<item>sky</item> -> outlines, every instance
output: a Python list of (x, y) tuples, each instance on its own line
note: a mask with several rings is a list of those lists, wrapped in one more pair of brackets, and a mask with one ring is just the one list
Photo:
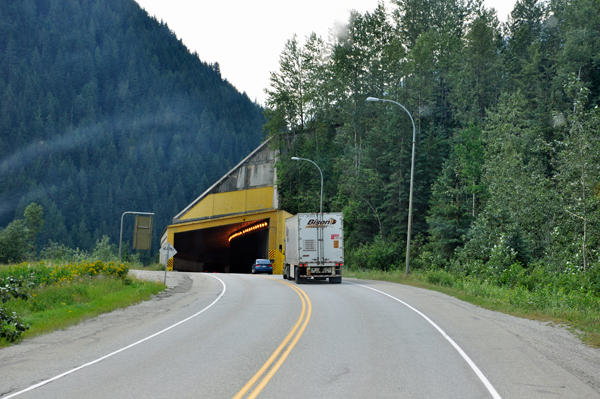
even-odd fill
[[(263, 90), (268, 87), (270, 72), (278, 70), (279, 57), (287, 41), (296, 33), (300, 43), (304, 43), (304, 38), (314, 32), (326, 40), (330, 29), (334, 27), (336, 21), (347, 22), (350, 10), (355, 10), (361, 13), (372, 12), (377, 6), (379, 0), (304, 0), (300, 2), (287, 0), (224, 0), (220, 1), (198, 0), (136, 0), (140, 6), (157, 19), (166, 23), (192, 52), (196, 52), (201, 60), (211, 64), (217, 62), (220, 67), (221, 75), (241, 92), (245, 92), (251, 100), (263, 105), (267, 96)], [(515, 0), (483, 0), (486, 8), (495, 8), (499, 19), (504, 22), (515, 4)], [(389, 0), (385, 0), (384, 5), (390, 10)]]

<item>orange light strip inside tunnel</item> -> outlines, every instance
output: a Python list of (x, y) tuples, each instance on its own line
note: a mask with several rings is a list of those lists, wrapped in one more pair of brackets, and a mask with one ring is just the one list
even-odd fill
[(234, 233), (229, 236), (229, 242), (230, 242), (234, 239), (254, 232), (268, 228), (268, 222), (265, 221), (248, 227), (238, 231)]

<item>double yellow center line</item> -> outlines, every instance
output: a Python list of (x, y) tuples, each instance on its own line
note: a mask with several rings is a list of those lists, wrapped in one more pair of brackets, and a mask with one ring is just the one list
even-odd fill
[[(312, 305), (306, 293), (297, 287), (285, 281), (275, 280), (287, 285), (296, 291), (302, 302), (302, 310), (299, 319), (283, 341), (266, 362), (259, 370), (234, 397), (234, 399), (241, 399), (257, 382), (268, 369), (268, 372), (249, 395), (246, 399), (253, 399), (258, 395), (278, 370), (286, 359), (304, 331), (310, 319), (312, 311)], [(278, 360), (271, 368), (271, 366), (276, 359)], [(286, 348), (284, 352), (281, 352)]]

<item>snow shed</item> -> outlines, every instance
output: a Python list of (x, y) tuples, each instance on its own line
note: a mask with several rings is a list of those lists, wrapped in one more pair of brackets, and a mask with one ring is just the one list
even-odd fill
[(284, 257), (281, 250), (285, 234), (285, 219), (291, 216), (288, 212), (278, 209), (278, 199), (275, 168), (276, 151), (269, 149), (267, 140), (177, 215), (173, 219), (173, 223), (167, 227), (161, 238), (161, 246), (169, 242), (176, 248), (177, 254), (169, 265), (174, 270), (200, 272), (250, 273), (252, 262), (257, 258), (272, 259), (275, 273), (281, 274)]

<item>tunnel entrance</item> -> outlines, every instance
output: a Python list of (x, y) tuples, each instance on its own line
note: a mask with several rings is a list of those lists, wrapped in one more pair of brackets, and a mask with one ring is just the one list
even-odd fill
[(252, 264), (255, 259), (268, 259), (269, 242), (270, 218), (256, 221), (235, 223), (221, 226), (188, 231), (174, 234), (174, 246), (178, 252), (173, 259), (173, 269), (181, 271), (230, 273), (250, 273)]

